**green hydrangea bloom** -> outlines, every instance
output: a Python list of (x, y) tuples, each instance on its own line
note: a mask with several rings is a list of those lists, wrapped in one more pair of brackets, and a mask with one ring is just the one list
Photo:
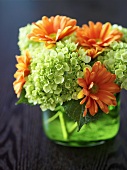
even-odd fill
[(64, 101), (68, 101), (72, 99), (77, 100), (77, 95), (81, 89), (77, 83), (77, 78), (83, 76), (83, 70), (86, 64), (87, 64), (91, 61), (91, 57), (87, 56), (83, 48), (78, 49), (78, 44), (75, 43), (75, 33), (70, 36), (66, 37), (60, 41), (58, 41), (54, 47), (50, 49), (47, 49), (43, 43), (39, 43), (33, 42), (28, 39), (26, 35), (30, 32), (31, 28), (31, 25), (27, 25), (27, 26), (20, 29), (19, 39), (19, 43), (18, 44), (22, 53), (25, 50), (29, 50), (29, 52), (32, 57), (30, 68), (31, 72), (29, 76), (28, 75), (27, 80), (24, 86), (26, 93), (25, 97), (28, 99), (28, 102), (34, 104), (34, 105), (39, 104), (41, 108), (43, 111), (48, 109), (53, 110), (55, 109), (57, 105), (62, 105)]
[(97, 59), (103, 63), (110, 72), (116, 75), (116, 83), (120, 85), (121, 87), (122, 88), (127, 89), (127, 83), (125, 83), (127, 80), (127, 67), (126, 69), (127, 61), (127, 43), (125, 42), (121, 42), (123, 41), (118, 42), (114, 41), (115, 42), (111, 43), (109, 47), (100, 55), (99, 55)]
[(38, 48), (42, 48), (40, 47), (44, 46), (44, 43), (36, 42), (33, 41), (28, 39), (27, 35), (32, 32), (30, 31), (33, 29), (33, 25), (27, 24), (27, 26), (23, 27), (22, 26), (19, 30), (19, 35), (18, 39), (19, 37), (18, 45), (21, 52), (21, 54), (25, 54), (24, 53), (27, 49), (28, 51), (31, 50), (29, 51), (34, 52), (34, 49)]

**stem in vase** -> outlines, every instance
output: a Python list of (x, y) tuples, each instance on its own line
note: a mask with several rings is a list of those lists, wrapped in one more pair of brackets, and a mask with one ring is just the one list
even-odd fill
[(77, 127), (77, 122), (74, 123), (74, 124), (68, 131), (69, 134), (73, 133), (73, 130), (74, 132)]
[(59, 117), (61, 125), (62, 133), (63, 133), (63, 137), (66, 141), (68, 138), (68, 133), (66, 125), (63, 114), (61, 111), (56, 112), (59, 113)]
[(59, 115), (59, 112), (57, 112), (57, 113), (46, 121), (46, 123), (49, 123), (56, 119)]

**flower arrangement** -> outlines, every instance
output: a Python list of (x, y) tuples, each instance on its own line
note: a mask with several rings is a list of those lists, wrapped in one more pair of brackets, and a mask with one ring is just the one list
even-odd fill
[(95, 23), (90, 21), (87, 26), (85, 23), (82, 27), (77, 26), (77, 21), (68, 17), (56, 15), (49, 18), (45, 16), (40, 20), (24, 27), (20, 28), (18, 44), (22, 55), (16, 57), (18, 64), (16, 64), (17, 70), (14, 76), (16, 79), (13, 84), (14, 90), (19, 99), (17, 103), (25, 103), (35, 105), (39, 105), (42, 111), (48, 110), (55, 111), (60, 111), (68, 114), (71, 119), (77, 122), (79, 129), (85, 124), (98, 118), (101, 109), (105, 114), (109, 114), (109, 107), (111, 106), (115, 107), (117, 105), (116, 94), (120, 92), (122, 88), (127, 89), (127, 29), (117, 25), (112, 25), (108, 22), (104, 24), (100, 22)]

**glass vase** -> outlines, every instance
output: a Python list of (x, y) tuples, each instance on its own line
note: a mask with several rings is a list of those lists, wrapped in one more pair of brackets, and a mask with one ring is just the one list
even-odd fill
[(113, 138), (117, 135), (119, 129), (120, 119), (119, 113), (120, 105), (120, 99), (118, 95), (117, 100), (117, 106), (110, 106), (109, 109), (110, 110), (108, 114), (106, 114), (102, 112), (100, 117), (98, 119), (91, 122), (83, 125), (79, 132), (78, 130), (77, 123), (72, 120), (71, 119), (67, 114), (60, 112), (51, 111), (49, 110), (42, 112), (42, 122), (44, 131), (47, 137), (51, 140), (58, 144), (75, 147), (93, 146), (97, 145), (102, 144), (106, 141)]

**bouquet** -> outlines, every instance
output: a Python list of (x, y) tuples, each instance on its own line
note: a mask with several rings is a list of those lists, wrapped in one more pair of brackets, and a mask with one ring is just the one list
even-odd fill
[(78, 26), (76, 19), (72, 19), (68, 17), (56, 15), (49, 18), (45, 16), (40, 20), (19, 29), (19, 39), (18, 43), (21, 54), (16, 57), (17, 62), (16, 66), (17, 70), (14, 75), (15, 79), (16, 79), (13, 84), (14, 90), (19, 99), (17, 103), (24, 103), (34, 105), (39, 105), (42, 111), (46, 111), (47, 110), (64, 112), (64, 114), (68, 114), (71, 119), (78, 124), (79, 130), (83, 125), (96, 119), (100, 114), (100, 110), (107, 114), (109, 113), (109, 107), (117, 105), (116, 95), (123, 89), (127, 89), (127, 29), (116, 24), (114, 25), (108, 22), (104, 24), (100, 22), (95, 23), (91, 21), (87, 24), (83, 24), (82, 27)]

